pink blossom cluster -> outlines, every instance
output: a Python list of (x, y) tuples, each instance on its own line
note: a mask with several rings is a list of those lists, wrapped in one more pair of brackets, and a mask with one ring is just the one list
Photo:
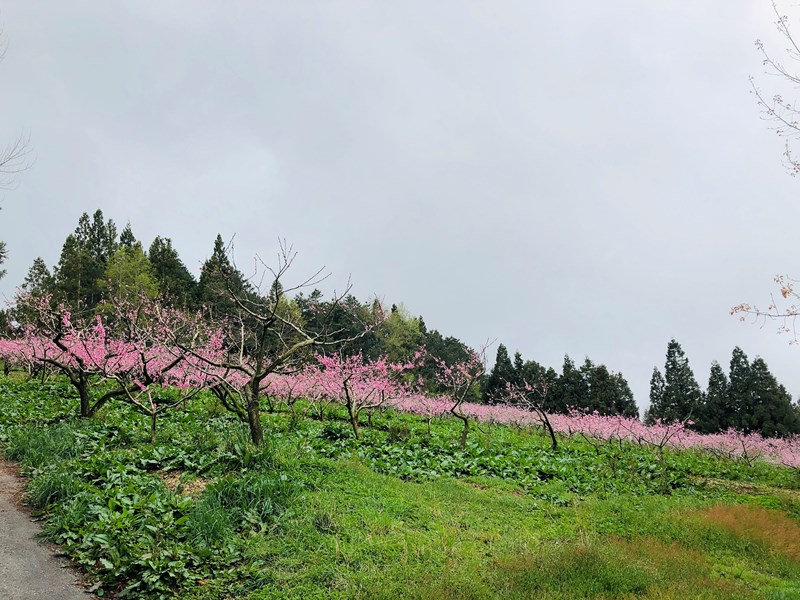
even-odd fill
[[(608, 416), (574, 413), (569, 415), (553, 414), (548, 415), (551, 425), (556, 432), (568, 435), (582, 435), (594, 440), (603, 441), (625, 440), (633, 443), (661, 448), (687, 449), (698, 448), (726, 457), (752, 460), (760, 457), (772, 463), (796, 468), (800, 467), (800, 437), (776, 438), (765, 438), (756, 433), (747, 434), (731, 429), (725, 432), (713, 434), (701, 434), (690, 429), (682, 422), (647, 425), (636, 419), (619, 416)], [(518, 426), (541, 426), (541, 418), (537, 413), (513, 406), (501, 404), (491, 405), (465, 403), (460, 406), (463, 413), (479, 421)], [(449, 398), (432, 398), (417, 394), (395, 399), (390, 404), (398, 410), (418, 414), (429, 418), (443, 416), (449, 412), (452, 402)]]
[(25, 366), (48, 365), (67, 373), (72, 372), (118, 381), (134, 403), (146, 402), (152, 406), (155, 389), (169, 387), (185, 391), (194, 391), (208, 386), (211, 381), (210, 375), (203, 367), (207, 360), (220, 356), (224, 350), (219, 332), (208, 332), (205, 343), (195, 354), (178, 353), (161, 330), (166, 326), (177, 329), (176, 324), (199, 321), (198, 317), (187, 316), (154, 303), (134, 306), (117, 306), (112, 316), (98, 316), (85, 323), (76, 323), (71, 313), (61, 307), (51, 308), (50, 298), (27, 298), (30, 307), (37, 311), (37, 321), (23, 326), (12, 339), (0, 339), (0, 358)]
[[(399, 366), (380, 361), (374, 363), (364, 362), (361, 355), (347, 359), (336, 357), (318, 357), (318, 364), (290, 376), (274, 375), (269, 380), (269, 393), (282, 401), (292, 402), (301, 397), (318, 406), (334, 402), (344, 404), (343, 387), (345, 381), (350, 382), (356, 402), (365, 408), (390, 407), (403, 412), (417, 414), (429, 420), (450, 415), (454, 404), (452, 396), (431, 396), (414, 391), (413, 387), (392, 376), (393, 371), (413, 368), (413, 364)], [(555, 432), (566, 435), (578, 435), (601, 442), (624, 441), (657, 448), (688, 449), (703, 449), (721, 456), (749, 460), (760, 458), (772, 463), (796, 468), (800, 467), (800, 437), (778, 438), (765, 438), (756, 433), (746, 434), (732, 429), (722, 433), (702, 434), (692, 430), (686, 424), (679, 422), (647, 425), (634, 418), (574, 412), (570, 414), (547, 414), (548, 419)], [(461, 402), (460, 414), (478, 421), (506, 425), (529, 427), (543, 425), (543, 414), (523, 408), (506, 404), (491, 405)], [(453, 378), (464, 379), (461, 371), (453, 371)]]
[(407, 392), (406, 386), (396, 375), (408, 368), (412, 368), (413, 364), (390, 363), (385, 357), (374, 361), (365, 361), (361, 354), (345, 358), (335, 355), (317, 355), (318, 368), (307, 372), (314, 375), (321, 396), (343, 403), (349, 400), (357, 406), (370, 407), (377, 407), (392, 399), (404, 396)]

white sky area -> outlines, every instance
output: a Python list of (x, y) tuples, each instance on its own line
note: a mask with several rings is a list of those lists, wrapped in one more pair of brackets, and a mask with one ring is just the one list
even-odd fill
[[(674, 336), (682, 345), (703, 389), (714, 358), (727, 368), (733, 346), (740, 345), (751, 359), (760, 354), (795, 397), (800, 393), (799, 350), (769, 322), (763, 329), (729, 316), (730, 307), (741, 302), (768, 304), (774, 274), (799, 274), (800, 180), (789, 177), (782, 164), (783, 141), (760, 119), (747, 76), (754, 75), (768, 96), (781, 82), (765, 75), (753, 41), (758, 37), (779, 57), (787, 43), (777, 36), (769, 0), (529, 1), (277, 2), (4, 0), (0, 16), (7, 56), (0, 66), (0, 142), (29, 134), (36, 161), (1, 198), (0, 233), (10, 252), (0, 290), (9, 298), (37, 255), (52, 267), (81, 213), (101, 209), (121, 227), (128, 221), (147, 247), (156, 235), (171, 237), (186, 265), (197, 274), (217, 235), (235, 239), (237, 262), (244, 270), (256, 253), (269, 260), (283, 237), (301, 251), (294, 272), (298, 280), (322, 266), (333, 273), (328, 291), (352, 278), (357, 297), (376, 295), (424, 317), (427, 325), (475, 346), (491, 339), (559, 371), (566, 352), (578, 363), (587, 355), (628, 378), (640, 409), (646, 408), (652, 367), (663, 368), (667, 343)], [(800, 7), (784, 5), (800, 32)]]

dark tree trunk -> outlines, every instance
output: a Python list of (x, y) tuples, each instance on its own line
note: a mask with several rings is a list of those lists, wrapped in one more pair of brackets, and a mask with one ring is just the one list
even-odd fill
[(547, 414), (542, 410), (540, 410), (540, 415), (543, 423), (547, 429), (551, 440), (551, 446), (554, 451), (558, 449), (558, 444), (556, 436), (553, 428), (550, 422)]
[(460, 449), (465, 450), (467, 438), (469, 431), (469, 418), (458, 410), (464, 400), (463, 394), (450, 409), (451, 414), (462, 421), (465, 424), (461, 434), (460, 443)]
[(154, 444), (156, 440), (157, 426), (157, 413), (154, 409), (151, 413), (151, 423), (150, 440), (151, 444)]
[(344, 389), (346, 401), (346, 406), (350, 422), (355, 437), (358, 441), (360, 437), (358, 419), (358, 412), (355, 407), (348, 389), (347, 381), (344, 384)]
[(85, 377), (78, 376), (73, 380), (73, 384), (76, 388), (79, 394), (80, 402), (80, 416), (83, 418), (88, 418), (92, 416), (94, 411), (92, 409), (88, 382)]
[(264, 442), (264, 437), (263, 428), (260, 417), (260, 409), (259, 398), (257, 389), (258, 383), (255, 383), (256, 390), (250, 389), (247, 400), (247, 419), (253, 444), (258, 447), (262, 446)]

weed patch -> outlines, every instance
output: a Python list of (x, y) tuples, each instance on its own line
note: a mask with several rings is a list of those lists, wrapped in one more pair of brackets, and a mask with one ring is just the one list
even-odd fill
[(560, 599), (577, 598), (637, 598), (641, 597), (678, 598), (702, 588), (704, 598), (732, 598), (738, 593), (735, 585), (713, 578), (711, 567), (700, 552), (686, 549), (676, 543), (666, 544), (654, 538), (643, 538), (632, 540), (607, 538), (551, 546), (533, 555), (500, 561), (496, 565), (496, 577), (506, 597), (522, 598), (527, 597)]
[(752, 505), (717, 505), (699, 512), (699, 517), (712, 526), (726, 530), (744, 540), (750, 540), (773, 553), (787, 557), (800, 564), (800, 524), (780, 511)]

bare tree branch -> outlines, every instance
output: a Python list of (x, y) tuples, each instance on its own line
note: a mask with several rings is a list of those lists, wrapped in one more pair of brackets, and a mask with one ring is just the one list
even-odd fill
[[(800, 174), (800, 160), (794, 157), (790, 140), (800, 136), (800, 109), (778, 92), (774, 93), (770, 99), (756, 84), (755, 78), (750, 77), (751, 90), (762, 113), (763, 119), (774, 123), (773, 129), (779, 136), (787, 138), (783, 154), (787, 171), (793, 176)], [(794, 88), (800, 87), (800, 74), (786, 67), (783, 63), (767, 50), (761, 39), (755, 41), (755, 45), (761, 56), (766, 76), (775, 77)], [(779, 33), (789, 43), (785, 51), (789, 60), (800, 61), (800, 47), (791, 29), (789, 17), (781, 13), (775, 1), (771, 3), (775, 19), (774, 23)]]
[(31, 155), (33, 151), (30, 142), (29, 136), (21, 135), (6, 146), (0, 154), (0, 189), (12, 189), (15, 183), (16, 175), (30, 168), (33, 163)]

